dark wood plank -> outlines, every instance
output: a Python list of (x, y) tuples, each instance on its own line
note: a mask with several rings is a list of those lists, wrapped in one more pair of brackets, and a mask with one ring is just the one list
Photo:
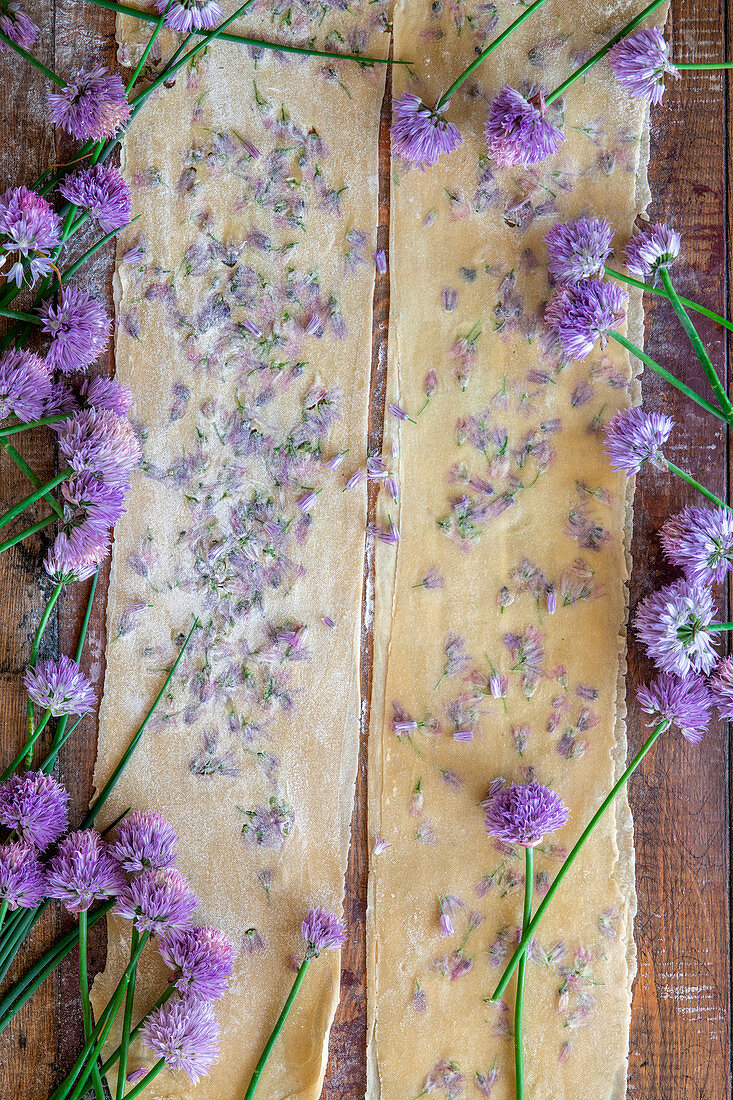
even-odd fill
[[(719, 723), (699, 747), (690, 746), (676, 733), (664, 737), (631, 785), (631, 799), (634, 812), (639, 910), (635, 928), (640, 962), (633, 1003), (629, 1097), (643, 1100), (652, 1097), (686, 1100), (730, 1096), (729, 861), (728, 810), (730, 797), (728, 729)], [(669, 83), (662, 108), (654, 109), (650, 176), (653, 218), (672, 221), (683, 236), (683, 258), (674, 268), (675, 281), (684, 295), (725, 313), (726, 209), (727, 167), (723, 76), (692, 73)], [(643, 384), (645, 406), (670, 413), (678, 423), (669, 456), (724, 498), (727, 489), (725, 429), (647, 371)], [(665, 519), (684, 506), (704, 502), (678, 479), (648, 470), (638, 479), (635, 509), (631, 603), (674, 577), (660, 556), (657, 531)], [(717, 6), (688, 0), (673, 0), (668, 33), (679, 61), (721, 58), (725, 40), (725, 16)], [(706, 395), (707, 384), (667, 302), (649, 302), (647, 312), (647, 348), (650, 354)], [(630, 638), (628, 690), (630, 748), (639, 746), (647, 721), (634, 702), (636, 689), (653, 672), (640, 647)], [(725, 329), (700, 321), (699, 330), (719, 370), (726, 370)]]

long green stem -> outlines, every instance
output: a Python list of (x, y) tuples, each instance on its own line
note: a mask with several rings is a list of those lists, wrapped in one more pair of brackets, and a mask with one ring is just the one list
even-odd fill
[[(89, 1001), (87, 932), (88, 924), (88, 915), (86, 910), (79, 913), (79, 975), (83, 1022), (85, 1042), (89, 1040), (92, 1031), (90, 999)], [(104, 1100), (104, 1094), (98, 1066), (95, 1064), (92, 1075), (94, 1089), (97, 1100)]]
[[(524, 1100), (523, 1020), (524, 995), (527, 957), (524, 951), (518, 965), (514, 1025), (515, 1075), (515, 1090), (516, 1100)], [(526, 931), (531, 917), (532, 909), (534, 872), (533, 867), (533, 850), (530, 846), (525, 849), (525, 887), (522, 932)]]
[(667, 718), (659, 722), (596, 811), (560, 868), (547, 893), (540, 903), (534, 915), (523, 932), (519, 942), (490, 999), (495, 1002), (501, 997), (529, 942), (557, 891), (570, 870), (586, 841), (598, 823), (661, 734), (671, 724)]
[[(75, 662), (80, 663), (90, 620), (99, 577), (99, 569), (97, 569), (92, 578), (84, 616), (81, 626), (75, 653)], [(50, 762), (49, 773), (52, 768), (61, 747), (71, 734), (78, 724), (78, 720), (67, 735), (65, 730), (68, 723), (68, 716), (61, 717), (53, 737), (48, 756), (41, 768), (45, 770)]]
[(724, 69), (729, 69), (733, 68), (733, 62), (692, 63), (684, 63), (674, 62), (675, 67), (680, 70), (689, 71), (702, 71)]
[(14, 310), (0, 308), (0, 316), (7, 317), (12, 319), (39, 326), (43, 323), (40, 317), (35, 315)]
[(160, 16), (136, 67), (126, 87), (126, 92), (128, 96), (141, 73), (144, 67), (151, 50), (158, 36), (164, 25), (166, 16), (171, 6), (172, 0), (168, 0), (166, 7)]
[(717, 505), (730, 511), (733, 509), (690, 475), (665, 457), (664, 461), (670, 471), (680, 477), (681, 479), (701, 493), (707, 499)]
[(8, 910), (8, 902), (6, 898), (0, 906), (0, 931), (2, 931), (5, 921)]
[(56, 423), (60, 421), (68, 418), (69, 414), (65, 413), (61, 413), (45, 417), (31, 423), (21, 423), (0, 427), (0, 438), (5, 438), (8, 436), (24, 431)]
[(290, 1012), (310, 963), (310, 959), (306, 957), (299, 968), (289, 995), (257, 1064), (251, 1078), (243, 1100), (252, 1100), (258, 1086), (261, 1075), (267, 1063), (273, 1047)]
[(544, 98), (545, 108), (566, 92), (570, 86), (582, 77), (620, 41), (629, 34), (667, 0), (653, 0), (641, 12), (608, 41), (590, 58), (559, 86)]
[[(34, 669), (36, 665), (41, 643), (52, 612), (57, 602), (63, 587), (63, 583), (57, 583), (48, 601), (40, 619), (32, 645), (29, 661), (29, 669)], [(29, 765), (32, 759), (33, 746), (40, 730), (35, 729), (33, 700), (29, 697), (26, 704), (28, 744), (27, 759)], [(48, 712), (43, 725), (48, 721)]]
[(51, 515), (20, 532), (11, 538), (1, 543), (0, 544), (0, 553), (4, 552), (29, 537), (41, 531), (52, 523), (56, 521), (57, 517), (55, 515)]
[(4, 33), (0, 30), (0, 40), (21, 56), (42, 73), (51, 81), (59, 87), (64, 88), (67, 83), (49, 68), (42, 63), (30, 53), (11, 39)]
[(148, 1072), (129, 1092), (125, 1094), (125, 1100), (132, 1100), (141, 1094), (144, 1090), (157, 1076), (163, 1068), (165, 1064), (165, 1059), (161, 1058)]
[(39, 768), (45, 775), (50, 775), (55, 764), (56, 758), (60, 749), (73, 734), (75, 730), (82, 721), (84, 716), (79, 717), (70, 728), (66, 729), (64, 724), (64, 732), (62, 736), (59, 736), (58, 729), (66, 716), (63, 717), (54, 735), (51, 749)]
[[(30, 467), (12, 444), (0, 439), (0, 446), (32, 485), (37, 488), (40, 488), (42, 484), (41, 480)], [(46, 493), (43, 498), (53, 509), (60, 518), (63, 518), (63, 510), (51, 493)]]
[(701, 339), (677, 294), (667, 268), (662, 265), (660, 272), (663, 285), (674, 310), (678, 317), (697, 357), (701, 364), (720, 407), (726, 417), (730, 419), (733, 409), (731, 402), (710, 359)]
[[(130, 1043), (130, 1036), (136, 975), (134, 970), (128, 984), (126, 995), (122, 1037), (120, 1045), (120, 1061), (118, 1073), (116, 1093), (116, 1100), (123, 1100), (127, 1071), (128, 1055)], [(131, 935), (130, 958), (134, 957), (138, 947), (139, 937), (137, 930), (134, 926)]]
[[(626, 284), (630, 285), (659, 297), (667, 298), (665, 291), (659, 287), (646, 283), (605, 265), (604, 270), (607, 275)], [(680, 295), (679, 299), (685, 307), (699, 313), (732, 331), (733, 331), (733, 322), (709, 309)]]
[(709, 624), (707, 629), (710, 631), (728, 631), (733, 630), (733, 623), (729, 622), (714, 622)]
[(72, 476), (73, 472), (70, 468), (65, 468), (63, 471), (43, 485), (36, 489), (0, 516), (0, 529), (7, 525), (23, 511), (29, 507), (55, 488), (63, 481)]
[[(130, 1032), (130, 1044), (142, 1029), (147, 1018), (150, 1014), (169, 1000), (175, 991), (175, 986), (171, 983), (157, 1000), (148, 1013), (140, 1019), (140, 1020)], [(118, 1045), (101, 1067), (101, 1072), (104, 1076), (118, 1059), (121, 1053), (121, 1045)]]
[(528, 18), (543, 4), (546, 0), (536, 0), (521, 13), (518, 17), (481, 52), (440, 97), (435, 106), (435, 112), (441, 110), (463, 83), (495, 49), (499, 46)]
[[(221, 33), (218, 37), (225, 41), (287, 53), (329, 58), (362, 63), (385, 64), (412, 64), (408, 61), (398, 61), (381, 58), (366, 57), (356, 54), (348, 55), (294, 46), (255, 39), (232, 33)], [(110, 0), (86, 0), (86, 2), (112, 10), (119, 14), (128, 15), (141, 20), (155, 23), (159, 17), (147, 11), (138, 9)], [(203, 30), (193, 30), (194, 35), (204, 35), (208, 33)], [(223, 24), (228, 25), (240, 12)]]
[[(5, 1028), (19, 1010), (64, 959), (74, 950), (79, 938), (79, 930), (76, 926), (51, 948), (13, 985), (0, 1002), (0, 1032)], [(89, 917), (87, 923), (89, 929), (105, 916), (115, 903), (115, 898), (106, 902)]]
[(610, 330), (607, 335), (615, 340), (671, 385), (683, 393), (691, 400), (718, 419), (726, 423), (728, 422), (722, 411), (699, 395), (684, 383), (673, 375), (630, 341), (617, 330)]
[(159, 702), (165, 693), (172, 679), (177, 667), (185, 652), (194, 631), (197, 627), (199, 621), (196, 617), (192, 626), (161, 689), (147, 714), (108, 780), (91, 806), (80, 826), (83, 829), (90, 826), (106, 802), (141, 738)]
[(0, 775), (0, 782), (2, 782), (15, 772), (28, 755), (32, 753), (33, 747), (44, 730), (51, 716), (50, 711), (46, 711), (40, 723), (35, 727), (22, 748), (13, 760)]

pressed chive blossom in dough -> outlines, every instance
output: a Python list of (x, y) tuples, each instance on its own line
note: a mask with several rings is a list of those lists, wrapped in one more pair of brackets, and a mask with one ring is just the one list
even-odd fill
[(90, 140), (96, 141), (115, 136), (128, 119), (131, 111), (121, 79), (117, 74), (110, 74), (102, 65), (89, 70), (79, 70), (68, 84), (60, 90), (48, 93), (48, 105), (51, 122), (65, 130), (73, 137), (82, 142)]
[(0, 846), (0, 904), (5, 902), (10, 910), (20, 908), (35, 908), (45, 896), (46, 886), (44, 869), (38, 858), (36, 850), (31, 846), (17, 841), (13, 841)]
[(126, 816), (117, 828), (110, 850), (126, 871), (132, 874), (147, 870), (156, 870), (169, 866), (175, 862), (178, 838), (173, 828), (160, 813), (137, 811)]
[(27, 670), (24, 681), (30, 698), (39, 706), (50, 711), (54, 717), (73, 714), (80, 715), (88, 713), (93, 707), (96, 700), (92, 685), (75, 660), (62, 654), (58, 659), (50, 659), (38, 662), (36, 666)]
[(99, 224), (105, 233), (121, 228), (129, 223), (131, 215), (131, 198), (130, 189), (118, 169), (109, 164), (99, 164), (70, 173), (59, 186), (59, 190), (63, 197), (88, 212)]
[(729, 722), (733, 721), (733, 657), (726, 657), (718, 664), (710, 678), (708, 685), (712, 701), (719, 711), (722, 718)]
[(167, 966), (174, 972), (172, 982), (182, 997), (210, 1001), (224, 996), (234, 965), (234, 948), (230, 940), (220, 930), (208, 927), (195, 927), (182, 931), (169, 933), (159, 941), (158, 949)]
[[(6, 36), (26, 50), (36, 41), (40, 30), (15, 0), (8, 0), (0, 10), (0, 29)], [(4, 43), (0, 41), (0, 52), (5, 52), (10, 48)]]
[(628, 294), (624, 289), (614, 284), (594, 280), (582, 280), (573, 286), (565, 286), (556, 291), (545, 312), (545, 321), (556, 333), (563, 351), (571, 359), (585, 359), (600, 338), (602, 348), (606, 344), (608, 331), (618, 327), (625, 319)]
[(669, 46), (659, 28), (646, 28), (624, 38), (613, 47), (609, 55), (609, 63), (619, 83), (632, 97), (644, 99), (653, 104), (660, 104), (663, 98), (665, 73), (679, 79), (680, 73), (669, 58)]
[(311, 908), (302, 924), (301, 933), (306, 945), (306, 958), (314, 958), (323, 950), (339, 948), (346, 942), (346, 933), (342, 924), (335, 915), (326, 910), (319, 908)]
[(712, 594), (706, 586), (679, 580), (651, 594), (638, 605), (634, 621), (635, 630), (650, 656), (661, 671), (683, 676), (691, 671), (709, 673), (716, 662), (715, 637), (708, 629), (714, 614)]
[(441, 155), (450, 153), (463, 143), (458, 127), (445, 119), (442, 112), (430, 108), (416, 95), (404, 92), (394, 104), (391, 133), (393, 149), (397, 154), (422, 168), (436, 164)]
[(0, 420), (9, 415), (13, 415), (25, 423), (33, 422), (42, 416), (51, 391), (51, 384), (47, 365), (40, 357), (31, 352), (11, 348), (0, 355)]
[(484, 801), (485, 815), (485, 828), (490, 835), (510, 843), (515, 843), (525, 847), (532, 847), (539, 843), (543, 836), (564, 826), (569, 817), (569, 811), (557, 794), (536, 781), (528, 783), (510, 785), (497, 790)]
[(49, 896), (60, 900), (70, 912), (77, 913), (88, 910), (95, 901), (117, 895), (126, 884), (125, 874), (116, 859), (110, 854), (107, 844), (94, 829), (72, 831), (59, 844), (58, 852), (50, 862), (47, 875), (47, 891)]
[(172, 867), (158, 870), (145, 871), (132, 880), (130, 884), (122, 890), (117, 900), (115, 911), (124, 917), (132, 920), (139, 931), (149, 930), (160, 935), (190, 927), (191, 917), (199, 902), (183, 875)]
[[(4, 254), (0, 256), (0, 270), (9, 281), (14, 281), (19, 288), (25, 280), (31, 286), (39, 276), (47, 275), (52, 269), (52, 252), (60, 242), (60, 227), (58, 217), (45, 198), (22, 186), (8, 189), (0, 195), (0, 245)], [(14, 256), (14, 262), (6, 272), (5, 266)]]
[(733, 516), (729, 510), (721, 507), (709, 508), (691, 506), (667, 520), (660, 532), (660, 540), (666, 557), (673, 564), (681, 568), (690, 582), (707, 583), (721, 583), (732, 566), (733, 554)]
[(518, 166), (528, 166), (541, 162), (557, 151), (564, 140), (564, 135), (544, 114), (544, 103), (539, 95), (540, 108), (508, 85), (506, 85), (492, 103), (485, 129), (485, 136), (489, 153), (500, 167)]
[(145, 1019), (141, 1032), (144, 1043), (158, 1058), (164, 1058), (169, 1070), (182, 1070), (194, 1083), (207, 1075), (210, 1068), (219, 1059), (219, 1028), (210, 1005), (204, 1001), (174, 999), (153, 1010)]
[(565, 223), (558, 223), (549, 230), (545, 237), (549, 259), (548, 270), (557, 282), (573, 284), (601, 273), (612, 251), (613, 230), (605, 218), (581, 218)]
[(666, 719), (679, 728), (684, 737), (693, 744), (699, 742), (709, 726), (713, 697), (701, 675), (690, 673), (682, 677), (667, 673), (660, 673), (648, 684), (641, 687), (637, 694), (639, 704), (645, 712), (655, 717), (656, 721)]
[(156, 0), (156, 7), (159, 13), (163, 14), (168, 9), (165, 20), (166, 24), (174, 30), (185, 33), (193, 30), (209, 30), (215, 27), (222, 16), (222, 10), (216, 0), (174, 0), (169, 9), (169, 0)]
[(619, 411), (609, 420), (604, 429), (605, 436), (604, 447), (613, 469), (619, 471), (625, 471), (629, 476), (638, 474), (644, 462), (648, 460), (657, 468), (664, 468), (664, 460), (661, 449), (669, 437), (674, 427), (674, 421), (668, 416), (658, 413), (646, 413), (639, 406), (626, 410)]
[(96, 299), (84, 291), (65, 287), (56, 306), (49, 301), (37, 310), (43, 321), (43, 331), (52, 336), (47, 355), (49, 366), (67, 374), (85, 369), (98, 358), (107, 344), (109, 329), (109, 318)]
[(0, 785), (0, 823), (19, 834), (23, 840), (43, 851), (56, 841), (66, 830), (68, 823), (68, 792), (57, 781), (41, 772), (28, 772), (22, 775), (13, 775)]
[(60, 426), (58, 438), (60, 451), (69, 465), (77, 475), (86, 474), (94, 475), (107, 485), (124, 489), (128, 487), (131, 473), (138, 466), (141, 455), (140, 446), (129, 421), (109, 411), (90, 408), (78, 413)]
[(668, 268), (678, 256), (681, 245), (681, 236), (664, 223), (654, 223), (630, 238), (625, 249), (625, 260), (627, 268), (631, 274), (640, 277), (656, 275), (661, 267)]

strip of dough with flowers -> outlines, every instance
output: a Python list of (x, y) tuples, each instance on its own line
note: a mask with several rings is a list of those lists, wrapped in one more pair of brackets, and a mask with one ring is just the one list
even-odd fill
[[(395, 73), (394, 157), (390, 261), (393, 278), (388, 399), (398, 414), (388, 418), (385, 447), (400, 484), (399, 503), (383, 502), (401, 534), (398, 546), (377, 546), (373, 720), (370, 753), (370, 834), (374, 843), (370, 882), (371, 1098), (514, 1096), (513, 1033), (514, 983), (496, 1004), (489, 1000), (521, 928), (525, 844), (534, 844), (534, 898), (542, 898), (569, 848), (624, 766), (626, 739), (618, 688), (623, 666), (631, 482), (612, 470), (603, 448), (603, 425), (639, 395), (627, 354), (613, 339), (601, 348), (596, 332), (551, 328), (544, 309), (553, 292), (545, 236), (554, 225), (579, 217), (607, 218), (605, 255), (626, 245), (636, 213), (645, 203), (647, 104), (627, 97), (604, 60), (550, 106), (537, 129), (550, 146), (516, 150), (502, 114), (539, 112), (528, 99), (557, 86), (639, 10), (628, 3), (613, 5), (613, 19), (592, 3), (543, 5), (455, 94), (445, 115), (463, 138), (438, 121), (429, 141), (410, 143), (416, 100), (431, 106), (477, 52), (519, 14), (511, 4), (439, 3), (424, 7), (406, 1), (395, 12), (396, 56), (421, 56), (413, 74)], [(631, 984), (635, 968), (632, 927), (635, 905), (631, 827), (627, 801), (621, 798), (586, 846), (530, 946), (525, 1009), (526, 1092), (536, 1100), (618, 1100), (625, 1095)], [(624, 331), (640, 331), (640, 304), (615, 285), (600, 282), (568, 292), (568, 310), (586, 294)], [(506, 784), (543, 785), (527, 790), (545, 823), (544, 836), (510, 834), (512, 798), (492, 799)]]
[[(301, 951), (300, 924), (312, 905), (340, 912), (357, 759), (359, 719), (358, 648), (365, 518), (365, 482), (342, 491), (365, 458), (377, 202), (377, 132), (384, 85), (384, 68), (301, 58), (217, 42), (140, 116), (124, 141), (123, 166), (139, 219), (124, 237), (118, 258), (116, 374), (132, 388), (144, 459), (116, 533), (108, 609), (107, 667), (95, 782), (101, 783), (115, 764), (173, 652), (176, 635), (200, 619), (171, 690), (107, 805), (108, 820), (130, 806), (161, 810), (181, 838), (181, 863), (201, 901), (201, 917), (226, 932), (241, 950), (220, 1014), (223, 1058), (194, 1092), (199, 1100), (242, 1094), (292, 982), (291, 957)], [(263, 1095), (319, 1096), (339, 986), (339, 952), (331, 952), (310, 973), (260, 1086)], [(271, 2), (234, 31), (332, 50), (386, 53), (385, 3), (359, 4), (346, 12), (299, 0), (286, 10)], [(94, 992), (99, 1005), (116, 981), (128, 955), (119, 921), (110, 922), (108, 965)], [(142, 961), (135, 1002), (145, 1010), (160, 988), (155, 957)], [(129, 19), (121, 21), (122, 54), (133, 62), (147, 36)], [(166, 1078), (166, 1096), (190, 1096), (194, 1085), (181, 1073)], [(129, 1065), (134, 1073), (144, 1052), (133, 1045)]]

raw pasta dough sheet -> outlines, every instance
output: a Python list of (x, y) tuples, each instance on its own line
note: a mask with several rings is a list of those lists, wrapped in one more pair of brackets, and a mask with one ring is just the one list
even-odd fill
[[(224, 929), (240, 952), (230, 991), (216, 1007), (222, 1031), (222, 1060), (194, 1089), (200, 1100), (241, 1096), (294, 978), (289, 959), (303, 954), (299, 925), (311, 904), (341, 911), (358, 748), (360, 615), (365, 521), (365, 485), (343, 493), (344, 479), (365, 461), (378, 186), (377, 139), (385, 68), (300, 58), (216, 42), (147, 105), (123, 142), (123, 170), (133, 189), (135, 222), (119, 246), (117, 277), (117, 377), (132, 388), (145, 458), (116, 531), (108, 607), (107, 665), (95, 782), (103, 784), (150, 704), (195, 613), (202, 620), (161, 708), (109, 801), (103, 825), (129, 806), (162, 811), (180, 835), (178, 862), (202, 901), (195, 919)], [(315, 961), (258, 1090), (262, 1100), (319, 1096), (340, 978), (338, 951)], [(302, 43), (316, 32), (319, 48), (386, 55), (385, 3), (364, 4), (325, 15), (320, 6), (298, 1), (288, 9), (264, 6), (242, 26), (243, 33)], [(93, 989), (97, 1012), (123, 970), (128, 951), (123, 921), (110, 920), (107, 968)], [(149, 1007), (168, 982), (161, 960), (148, 948), (135, 996), (138, 1011)], [(151, 30), (125, 18), (118, 28), (124, 59), (134, 63)], [(188, 1097), (194, 1088), (184, 1075), (165, 1072), (145, 1092), (154, 1097)], [(152, 1062), (139, 1041), (131, 1048), (130, 1069)], [(325, 460), (348, 450), (339, 472), (326, 468)]]
[[(395, 158), (392, 165), (390, 358), (387, 401), (402, 405), (417, 423), (387, 418), (385, 449), (400, 476), (399, 547), (378, 546), (376, 563), (375, 662), (369, 761), (369, 833), (388, 844), (371, 861), (369, 893), (370, 1099), (402, 1100), (422, 1095), (513, 1097), (513, 980), (499, 1005), (488, 1001), (516, 941), (523, 901), (523, 852), (486, 837), (480, 803), (491, 781), (535, 778), (557, 790), (572, 811), (570, 823), (535, 850), (535, 905), (568, 849), (623, 767), (626, 750), (623, 686), (632, 484), (611, 470), (602, 449), (602, 426), (615, 411), (640, 398), (628, 356), (613, 341), (581, 362), (565, 363), (542, 323), (542, 308), (550, 293), (544, 235), (554, 222), (585, 214), (610, 219), (619, 252), (646, 201), (647, 111), (619, 90), (603, 62), (551, 109), (567, 138), (557, 154), (535, 168), (498, 168), (486, 154), (483, 132), (491, 101), (506, 82), (528, 95), (540, 87), (548, 93), (634, 14), (631, 3), (567, 5), (550, 1), (454, 95), (449, 114), (463, 135), (464, 145), (424, 173)], [(625, 1095), (634, 946), (633, 836), (628, 804), (622, 796), (588, 844), (532, 944), (524, 1015), (526, 1090), (533, 1100), (619, 1100)], [(408, 89), (432, 104), (486, 41), (517, 17), (517, 6), (451, 3), (422, 5), (405, 0), (394, 9), (395, 56), (419, 58), (413, 73), (395, 72), (395, 96)], [(641, 303), (633, 300), (630, 315), (631, 338), (642, 341)], [(453, 914), (454, 934), (441, 938), (441, 902)], [(492, 677), (502, 684), (503, 699), (492, 696)], [(557, 610), (549, 614), (548, 593), (555, 593)]]

